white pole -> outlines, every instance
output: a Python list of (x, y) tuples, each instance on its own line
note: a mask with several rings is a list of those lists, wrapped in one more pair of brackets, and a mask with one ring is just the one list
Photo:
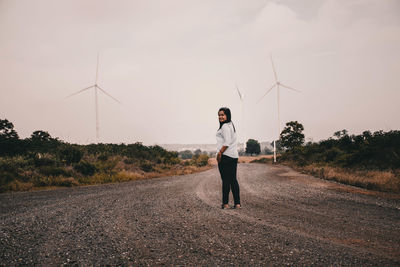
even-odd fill
[(244, 131), (244, 135), (243, 133), (244, 137), (244, 149), (246, 152), (247, 144), (247, 139), (246, 135), (247, 137), (246, 131), (247, 127), (246, 127), (245, 112), (244, 110), (243, 113), (244, 121), (243, 119)]
[[(278, 116), (278, 131), (277, 140), (279, 140), (280, 130), (280, 92), (279, 83), (278, 81), (277, 88), (277, 100)], [(274, 161), (276, 164), (276, 153), (275, 151), (275, 156)], [(275, 149), (276, 151), (276, 146)]]
[(99, 123), (98, 106), (98, 101), (97, 86), (95, 86), (95, 104), (96, 120), (96, 140), (97, 144), (99, 140)]
[(97, 144), (99, 140), (99, 122), (98, 105), (98, 93), (97, 89), (98, 76), (99, 58), (99, 53), (98, 51), (97, 58), (96, 74), (95, 87), (95, 100), (96, 124), (96, 140)]
[(242, 135), (244, 140), (243, 141), (243, 149), (245, 154), (246, 150), (246, 146), (245, 133), (245, 129), (244, 114), (244, 107), (243, 100), (241, 100), (241, 112), (242, 117), (241, 120), (242, 118), (243, 131), (243, 135)]
[(278, 110), (278, 141), (279, 139), (281, 126), (280, 119), (280, 90), (279, 85), (278, 83), (277, 90), (277, 96), (278, 106), (277, 104)]

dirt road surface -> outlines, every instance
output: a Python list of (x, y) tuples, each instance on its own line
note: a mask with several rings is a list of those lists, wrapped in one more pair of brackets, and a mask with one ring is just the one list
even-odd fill
[(251, 266), (307, 266), (311, 265), (324, 266), (334, 265), (359, 266), (400, 266), (400, 198), (396, 196), (372, 192), (321, 180), (297, 173), (286, 167), (261, 164), (244, 164), (239, 164), (238, 173), (243, 208), (239, 210), (221, 210), (221, 182), (217, 168), (200, 173), (182, 176), (136, 181), (118, 184), (82, 187), (46, 191), (0, 194), (0, 264), (5, 266), (24, 265), (52, 266), (57, 265), (158, 265)]

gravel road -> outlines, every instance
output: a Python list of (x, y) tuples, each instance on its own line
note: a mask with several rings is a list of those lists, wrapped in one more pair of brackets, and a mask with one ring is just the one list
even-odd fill
[(0, 264), (5, 266), (24, 265), (181, 265), (234, 266), (285, 265), (304, 266), (315, 265), (324, 266), (335, 265), (358, 266), (400, 266), (400, 197), (367, 191), (322, 180), (298, 173), (287, 167), (261, 164), (238, 164), (238, 174), (243, 208), (239, 210), (220, 210), (221, 182), (217, 168), (195, 174), (107, 185), (82, 187), (44, 191), (0, 194)]

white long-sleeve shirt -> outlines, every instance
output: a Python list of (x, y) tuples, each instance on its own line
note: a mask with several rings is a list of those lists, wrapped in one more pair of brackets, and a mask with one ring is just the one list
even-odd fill
[(232, 158), (237, 158), (239, 157), (237, 149), (237, 136), (235, 131), (234, 130), (232, 122), (228, 122), (230, 123), (224, 123), (221, 128), (217, 131), (216, 135), (217, 143), (217, 154), (223, 146), (227, 146), (228, 147), (223, 154)]

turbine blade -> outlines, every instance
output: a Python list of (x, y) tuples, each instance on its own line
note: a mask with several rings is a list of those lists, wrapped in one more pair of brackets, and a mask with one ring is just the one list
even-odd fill
[(272, 56), (272, 54), (270, 54), (270, 57), (271, 61), (274, 74), (276, 83), (278, 83), (277, 75), (276, 72), (273, 61)]
[(278, 85), (276, 84), (275, 84), (269, 89), (268, 89), (266, 93), (259, 99), (257, 103), (259, 103), (272, 89), (276, 86)]
[(91, 86), (90, 86), (81, 90), (80, 90), (77, 92), (67, 96), (64, 98), (69, 98), (70, 97), (78, 94), (84, 91), (94, 87), (94, 85), (93, 85)]
[(112, 96), (104, 90), (97, 85), (98, 90), (99, 89), (105, 94), (120, 104), (123, 104), (121, 102)]
[(243, 100), (243, 98), (242, 94), (241, 94), (239, 89), (237, 85), (238, 84), (235, 84), (237, 91), (241, 100)]
[(281, 83), (280, 84), (281, 86), (286, 88), (289, 89), (290, 89), (297, 92), (301, 93), (301, 91), (288, 86)]

